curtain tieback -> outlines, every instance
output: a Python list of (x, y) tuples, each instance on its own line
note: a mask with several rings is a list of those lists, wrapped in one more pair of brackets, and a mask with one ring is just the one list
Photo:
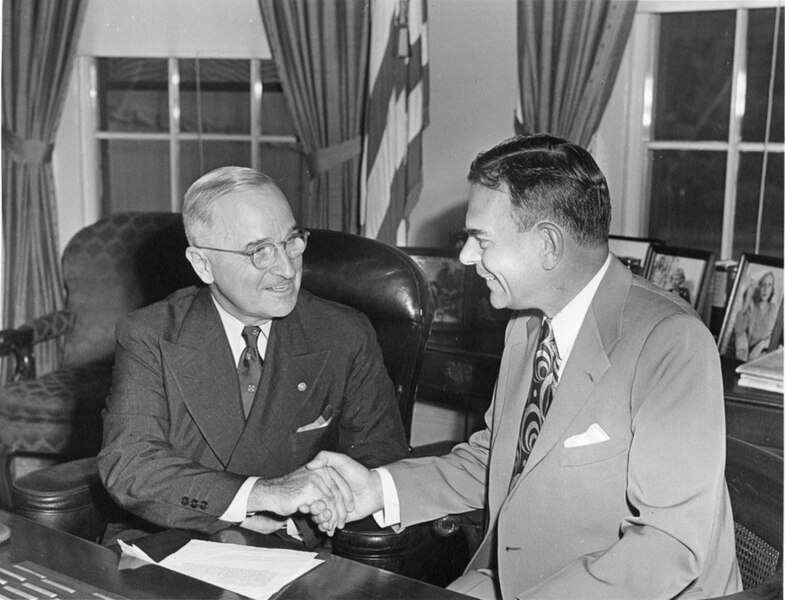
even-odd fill
[(22, 139), (13, 132), (4, 127), (2, 128), (2, 147), (11, 154), (15, 162), (26, 164), (44, 164), (51, 161), (54, 145), (45, 141), (36, 139)]
[(344, 163), (360, 155), (362, 147), (362, 136), (357, 136), (353, 138), (327, 147), (317, 149), (305, 158), (312, 175), (320, 174)]

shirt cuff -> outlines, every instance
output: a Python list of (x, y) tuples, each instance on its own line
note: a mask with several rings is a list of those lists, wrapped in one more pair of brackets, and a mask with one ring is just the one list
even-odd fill
[(392, 476), (386, 468), (380, 467), (373, 469), (380, 477), (382, 487), (383, 501), (383, 506), (382, 510), (375, 512), (372, 516), (380, 527), (389, 527), (400, 523), (400, 505), (397, 490)]
[(247, 508), (250, 494), (255, 483), (260, 477), (248, 477), (241, 486), (227, 509), (219, 518), (219, 520), (235, 523), (241, 523), (246, 517), (248, 513)]

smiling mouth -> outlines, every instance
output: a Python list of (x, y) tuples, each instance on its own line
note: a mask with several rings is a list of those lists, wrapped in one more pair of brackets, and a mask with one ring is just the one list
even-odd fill
[(290, 291), (292, 287), (292, 281), (288, 281), (281, 284), (275, 286), (271, 286), (266, 289), (276, 293), (282, 293)]

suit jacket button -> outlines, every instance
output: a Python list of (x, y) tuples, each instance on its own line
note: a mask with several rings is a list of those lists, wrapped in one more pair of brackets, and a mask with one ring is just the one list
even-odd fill
[(207, 508), (208, 504), (208, 502), (204, 500), (200, 502), (199, 507), (201, 510), (205, 510)]
[(192, 499), (190, 502), (191, 509), (192, 508), (197, 508), (198, 504), (199, 506), (199, 501), (196, 499)]
[(184, 495), (181, 499), (181, 505), (186, 506), (189, 504), (189, 498), (185, 496)]

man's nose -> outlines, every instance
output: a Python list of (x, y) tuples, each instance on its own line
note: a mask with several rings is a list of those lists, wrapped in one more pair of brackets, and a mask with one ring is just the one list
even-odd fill
[(295, 259), (290, 258), (284, 249), (278, 246), (275, 261), (271, 269), (273, 273), (287, 279), (290, 279), (294, 277), (296, 272), (296, 268), (294, 262)]
[(471, 265), (479, 263), (481, 259), (481, 253), (478, 242), (472, 238), (469, 237), (462, 248), (459, 255), (460, 262), (465, 265)]

